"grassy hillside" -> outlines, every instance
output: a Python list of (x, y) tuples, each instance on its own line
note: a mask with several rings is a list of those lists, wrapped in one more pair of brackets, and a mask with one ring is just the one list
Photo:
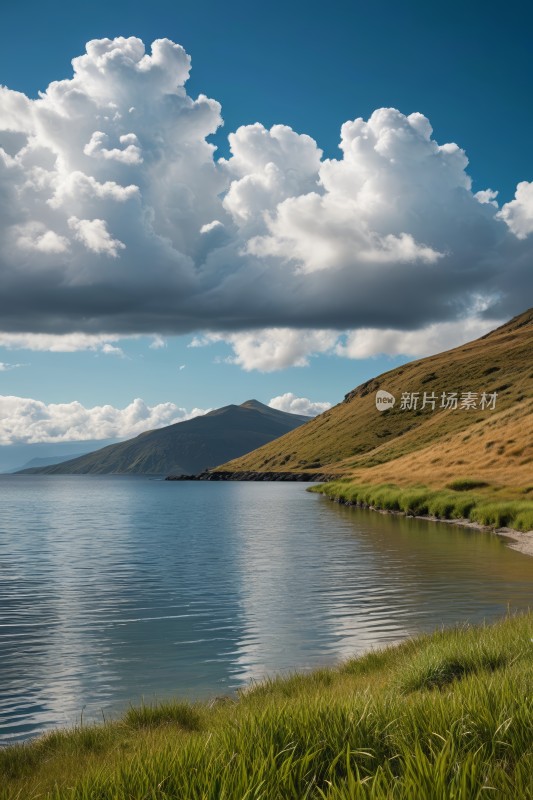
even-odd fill
[(28, 474), (138, 474), (160, 475), (197, 473), (252, 450), (290, 431), (306, 422), (310, 418), (276, 410), (251, 399), (239, 406), (230, 405), (193, 419), (147, 432), (127, 441), (111, 445), (83, 456), (56, 465), (23, 471)]
[(224, 697), (202, 706), (176, 702), (130, 710), (120, 721), (51, 734), (31, 744), (0, 750), (0, 800), (206, 800), (269, 799), (348, 800), (359, 798), (410, 800), (472, 800), (488, 797), (522, 800), (533, 797), (533, 697), (533, 614), (529, 613), (486, 627), (442, 631), (349, 661), (339, 667), (271, 681), (249, 690), (236, 701)]
[[(342, 402), (297, 430), (249, 454), (220, 466), (226, 470), (289, 470), (320, 469), (365, 483), (395, 482), (404, 485), (420, 482), (439, 488), (454, 478), (478, 477), (501, 487), (527, 487), (533, 483), (533, 308), (484, 337), (447, 352), (409, 363), (366, 382), (349, 393)], [(476, 392), (497, 393), (495, 409), (445, 410), (439, 408), (442, 392)], [(379, 388), (396, 395), (396, 405), (381, 413), (375, 408), (375, 393)], [(420, 392), (419, 405), (416, 410), (401, 410), (399, 401), (403, 392)], [(436, 409), (420, 407), (424, 391), (437, 397)]]

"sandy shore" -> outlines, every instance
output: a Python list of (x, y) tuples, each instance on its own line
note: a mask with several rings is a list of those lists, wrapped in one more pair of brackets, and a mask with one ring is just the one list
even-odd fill
[(527, 555), (533, 556), (533, 531), (521, 532), (506, 528), (502, 528), (494, 531), (497, 535), (503, 536), (510, 540), (512, 540), (507, 543), (509, 547)]
[(485, 526), (465, 518), (461, 519), (444, 519), (429, 515), (410, 515), (400, 511), (391, 511), (363, 504), (345, 502), (336, 498), (331, 497), (328, 499), (341, 504), (365, 508), (382, 514), (402, 516), (405, 517), (410, 516), (416, 519), (427, 520), (435, 522), (450, 524), (490, 533), (503, 537), (507, 540), (506, 544), (512, 549), (516, 550), (526, 555), (533, 556), (533, 531), (523, 532), (506, 527), (500, 528), (496, 528), (489, 526)]

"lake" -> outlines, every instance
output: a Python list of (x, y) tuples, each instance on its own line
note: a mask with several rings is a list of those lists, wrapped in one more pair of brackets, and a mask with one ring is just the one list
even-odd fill
[(499, 537), (451, 526), (338, 506), (294, 483), (172, 482), (126, 477), (0, 476), (0, 744), (21, 740), (58, 726), (115, 715), (130, 704), (173, 696), (204, 698), (227, 694), (263, 676), (335, 663), (344, 658), (440, 626), (466, 621), (493, 620), (511, 610), (533, 605), (533, 559), (509, 549)]

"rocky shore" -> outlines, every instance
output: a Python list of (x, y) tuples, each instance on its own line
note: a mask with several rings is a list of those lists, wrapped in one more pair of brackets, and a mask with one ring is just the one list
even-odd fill
[(170, 475), (164, 479), (168, 481), (281, 481), (304, 482), (328, 482), (333, 480), (337, 480), (339, 476), (318, 472), (268, 472), (246, 471), (237, 472), (225, 471), (207, 471), (194, 475)]

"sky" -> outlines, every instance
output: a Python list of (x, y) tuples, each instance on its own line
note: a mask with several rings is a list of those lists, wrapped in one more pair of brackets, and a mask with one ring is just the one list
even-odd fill
[(364, 380), (408, 360), (441, 351), (478, 336), (532, 305), (533, 205), (531, 12), (523, 3), (450, 2), (440, 10), (426, 3), (273, 2), (263, 6), (246, 3), (96, 2), (86, 5), (28, 2), (3, 8), (0, 38), (0, 304), (0, 446), (119, 439), (220, 406), (255, 398), (287, 411), (318, 414)]

